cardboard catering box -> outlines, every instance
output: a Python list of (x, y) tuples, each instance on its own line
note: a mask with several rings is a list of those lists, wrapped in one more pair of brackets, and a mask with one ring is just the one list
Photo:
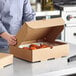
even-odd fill
[[(14, 56), (28, 61), (33, 62), (47, 60), (53, 58), (59, 58), (63, 56), (67, 56), (69, 53), (69, 47), (67, 43), (59, 42), (55, 41), (55, 40), (59, 34), (60, 34), (64, 27), (64, 22), (62, 18), (52, 18), (54, 19), (41, 20), (28, 22), (24, 23), (24, 24), (19, 31), (16, 36), (18, 42), (17, 45), (13, 46), (10, 46), (10, 53), (13, 54), (14, 54)], [(34, 50), (31, 50), (29, 49), (30, 50), (19, 48), (20, 45), (24, 43), (22, 42), (25, 42), (25, 44), (31, 43), (35, 43), (40, 42), (38, 41), (45, 42), (50, 45), (53, 45), (53, 48), (48, 47), (46, 48), (42, 48)]]
[(0, 68), (2, 68), (8, 65), (13, 63), (13, 55), (11, 54), (4, 53), (0, 53)]

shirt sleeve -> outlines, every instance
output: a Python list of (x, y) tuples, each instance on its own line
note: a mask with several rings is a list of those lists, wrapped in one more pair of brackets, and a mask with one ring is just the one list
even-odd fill
[(3, 32), (7, 32), (7, 31), (2, 22), (1, 17), (1, 11), (3, 10), (4, 6), (4, 0), (0, 0), (0, 34)]
[(0, 34), (4, 32), (7, 32), (6, 28), (4, 26), (0, 20)]
[(23, 11), (23, 22), (28, 21), (34, 20), (35, 18), (35, 13), (30, 4), (29, 0), (25, 0), (24, 2)]

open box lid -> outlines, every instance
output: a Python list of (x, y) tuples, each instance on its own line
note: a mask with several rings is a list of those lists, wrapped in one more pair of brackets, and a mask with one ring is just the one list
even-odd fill
[(21, 42), (33, 40), (43, 39), (42, 38), (46, 37), (47, 41), (52, 42), (54, 42), (57, 36), (60, 34), (64, 27), (64, 22), (62, 18), (51, 18), (53, 19), (42, 20), (32, 21), (24, 23), (20, 30), (19, 31), (16, 36), (18, 43), (18, 45), (22, 43)]

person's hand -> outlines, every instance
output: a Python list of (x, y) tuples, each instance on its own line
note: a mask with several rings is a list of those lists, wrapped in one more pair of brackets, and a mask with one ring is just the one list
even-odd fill
[(6, 40), (7, 40), (8, 44), (11, 45), (15, 45), (17, 43), (16, 38), (15, 36), (10, 34), (6, 32), (3, 32), (3, 34), (2, 32), (0, 36)]

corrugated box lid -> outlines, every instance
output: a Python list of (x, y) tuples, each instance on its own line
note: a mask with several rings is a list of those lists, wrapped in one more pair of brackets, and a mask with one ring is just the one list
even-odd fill
[(64, 26), (63, 27), (64, 23), (64, 22), (62, 18), (54, 18), (52, 19), (42, 20), (32, 21), (24, 23), (24, 24), (19, 31), (16, 36), (18, 41), (18, 45), (19, 44), (24, 41), (35, 40), (36, 40), (40, 39), (44, 37), (49, 38), (47, 40), (51, 42), (53, 42), (62, 30)]
[(4, 58), (11, 55), (13, 54), (1, 53), (0, 54), (0, 59)]

